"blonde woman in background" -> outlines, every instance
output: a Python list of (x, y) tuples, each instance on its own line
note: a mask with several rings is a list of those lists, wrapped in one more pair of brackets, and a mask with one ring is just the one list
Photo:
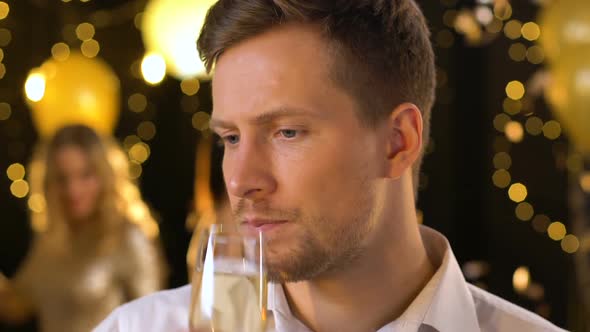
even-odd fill
[(39, 317), (41, 330), (47, 332), (76, 332), (89, 331), (120, 304), (163, 288), (164, 266), (157, 241), (158, 228), (146, 205), (141, 199), (139, 191), (129, 178), (127, 158), (117, 145), (109, 139), (100, 137), (90, 128), (79, 125), (65, 127), (58, 131), (50, 141), (37, 150), (30, 168), (32, 225), (37, 232), (30, 251), (15, 276), (9, 280), (0, 273), (0, 319), (11, 322), (20, 322), (35, 314)]

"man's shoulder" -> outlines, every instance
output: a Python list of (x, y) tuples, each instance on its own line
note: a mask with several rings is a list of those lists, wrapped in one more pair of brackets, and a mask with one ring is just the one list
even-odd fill
[(476, 286), (469, 284), (469, 288), (472, 295), (481, 331), (560, 331), (564, 331), (538, 315), (524, 309), (482, 289)]
[(188, 313), (190, 300), (191, 286), (187, 285), (179, 288), (157, 292), (133, 301), (121, 306), (111, 313), (93, 332), (137, 331), (162, 331), (163, 327), (174, 330), (180, 330), (184, 328), (188, 325)]

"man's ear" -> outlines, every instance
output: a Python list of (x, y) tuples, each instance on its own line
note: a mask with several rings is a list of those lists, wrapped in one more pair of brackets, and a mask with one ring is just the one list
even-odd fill
[(403, 103), (396, 107), (387, 119), (387, 151), (387, 160), (389, 164), (388, 176), (393, 179), (399, 179), (407, 169), (412, 167), (413, 163), (419, 158), (422, 146), (422, 139), (423, 121), (421, 113), (416, 105), (409, 103)]

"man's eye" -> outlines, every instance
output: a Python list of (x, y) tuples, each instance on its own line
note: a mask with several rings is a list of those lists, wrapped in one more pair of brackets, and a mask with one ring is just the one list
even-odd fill
[(298, 132), (297, 130), (289, 129), (284, 129), (279, 131), (279, 133), (285, 138), (289, 138), (287, 139), (293, 138), (297, 136)]
[(227, 135), (222, 138), (224, 142), (228, 144), (233, 145), (237, 144), (239, 141), (239, 136), (237, 135)]

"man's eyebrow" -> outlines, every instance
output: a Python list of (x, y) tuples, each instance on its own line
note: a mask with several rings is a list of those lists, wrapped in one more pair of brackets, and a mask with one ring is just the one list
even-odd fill
[[(256, 125), (261, 125), (270, 123), (280, 118), (287, 117), (305, 116), (318, 117), (323, 117), (317, 112), (312, 112), (301, 108), (287, 107), (278, 107), (257, 115), (253, 118), (249, 120), (250, 123)], [(235, 126), (231, 122), (215, 118), (210, 119), (210, 128), (231, 128)]]

